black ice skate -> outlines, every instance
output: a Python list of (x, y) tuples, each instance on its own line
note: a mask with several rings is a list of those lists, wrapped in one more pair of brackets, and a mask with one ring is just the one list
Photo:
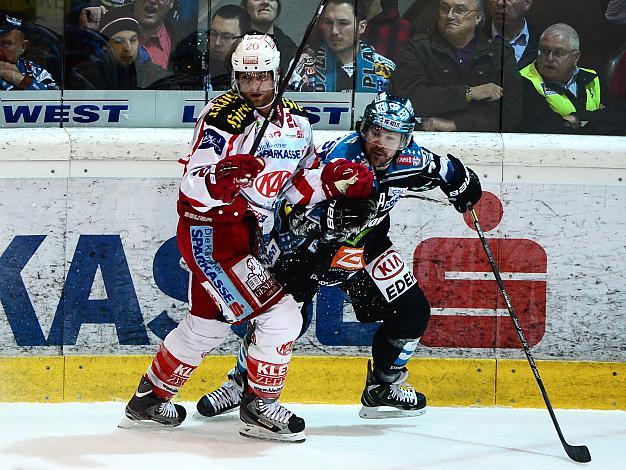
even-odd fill
[(386, 383), (378, 379), (372, 370), (371, 361), (368, 361), (368, 369), (366, 385), (361, 397), (362, 407), (359, 412), (359, 417), (367, 419), (375, 419), (418, 416), (424, 414), (426, 410), (426, 399), (424, 395), (418, 392), (410, 385), (404, 382), (408, 376), (408, 372), (405, 368), (399, 377), (393, 383)]
[(194, 417), (213, 417), (222, 414), (230, 413), (237, 410), (240, 404), (243, 390), (243, 381), (239, 370), (235, 368), (228, 372), (228, 381), (223, 383), (221, 387), (203, 396), (196, 404), (199, 415)]
[(118, 428), (131, 429), (139, 428), (146, 429), (157, 429), (165, 427), (175, 427), (181, 424), (186, 416), (186, 411), (183, 406), (172, 403), (157, 396), (153, 391), (153, 386), (143, 375), (135, 393), (125, 408), (125, 416), (119, 424)]
[(280, 404), (277, 399), (269, 399), (257, 397), (247, 392), (243, 394), (240, 409), (240, 418), (243, 423), (239, 431), (242, 436), (268, 440), (300, 443), (305, 441), (305, 421), (288, 410)]

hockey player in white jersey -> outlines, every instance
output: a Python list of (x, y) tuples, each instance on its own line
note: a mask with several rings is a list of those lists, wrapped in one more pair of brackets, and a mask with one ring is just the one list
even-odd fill
[[(272, 207), (281, 187), (297, 170), (317, 164), (310, 124), (303, 109), (292, 101), (282, 99), (277, 106), (276, 119), (269, 123), (255, 155), (249, 154), (264, 117), (268, 115), (278, 89), (280, 54), (270, 35), (245, 35), (232, 54), (232, 89), (210, 101), (200, 114), (196, 125), (190, 154), (184, 159), (185, 169), (179, 191), (177, 240), (180, 251), (191, 272), (189, 291), (189, 313), (165, 339), (125, 410), (125, 418), (119, 427), (156, 426), (178, 426), (186, 418), (184, 407), (170, 402), (208, 353), (221, 344), (230, 330), (230, 325), (255, 318), (255, 336), (248, 350), (246, 382), (240, 408), (241, 434), (251, 437), (298, 442), (304, 441), (305, 421), (280, 404), (278, 400), (285, 382), (293, 344), (301, 328), (302, 320), (298, 305), (257, 259), (257, 234), (263, 225), (272, 226)], [(346, 171), (339, 173), (351, 175), (351, 163), (346, 162)]]

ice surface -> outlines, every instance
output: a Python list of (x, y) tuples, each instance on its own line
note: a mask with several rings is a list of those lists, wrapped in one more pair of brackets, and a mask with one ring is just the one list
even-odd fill
[[(586, 468), (614, 470), (626, 469), (624, 445), (626, 441), (626, 412), (608, 411), (557, 410), (557, 416), (567, 440), (572, 445), (588, 445), (593, 461), (588, 464), (576, 464), (565, 455), (546, 409), (528, 410), (500, 408), (430, 408), (422, 417), (381, 420), (363, 420), (357, 416), (358, 406), (288, 405), (307, 422), (307, 441), (302, 444), (274, 443), (243, 438), (238, 433), (239, 421), (237, 413), (201, 421), (189, 417), (179, 428), (160, 431), (121, 430), (116, 427), (123, 413), (124, 403), (64, 404), (0, 404), (0, 469), (181, 469), (274, 469), (278, 470), (331, 469), (351, 470), (380, 469), (505, 469), (563, 469)], [(184, 403), (191, 416), (196, 404)]]

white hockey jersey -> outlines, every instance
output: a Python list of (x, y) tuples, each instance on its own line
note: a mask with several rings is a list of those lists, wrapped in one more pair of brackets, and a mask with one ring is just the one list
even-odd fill
[[(198, 212), (203, 213), (224, 203), (211, 197), (204, 180), (209, 169), (220, 160), (230, 155), (250, 153), (257, 131), (261, 126), (264, 118), (232, 90), (210, 101), (200, 114), (196, 125), (189, 155), (179, 161), (185, 165), (185, 172), (180, 184), (180, 202)], [(262, 224), (272, 213), (274, 203), (281, 188), (298, 169), (316, 167), (317, 160), (312, 137), (312, 130), (305, 111), (293, 101), (282, 99), (282, 106), (277, 114), (277, 119), (269, 123), (264, 136), (255, 155), (263, 158), (266, 166), (255, 179), (251, 188), (242, 188), (241, 191)]]

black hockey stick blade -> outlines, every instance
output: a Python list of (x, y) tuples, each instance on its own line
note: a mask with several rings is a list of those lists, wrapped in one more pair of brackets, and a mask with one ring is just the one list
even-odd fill
[(591, 456), (587, 446), (582, 445), (578, 446), (574, 446), (570, 445), (564, 441), (562, 441), (563, 446), (568, 456), (573, 460), (580, 463), (586, 463), (591, 461)]

